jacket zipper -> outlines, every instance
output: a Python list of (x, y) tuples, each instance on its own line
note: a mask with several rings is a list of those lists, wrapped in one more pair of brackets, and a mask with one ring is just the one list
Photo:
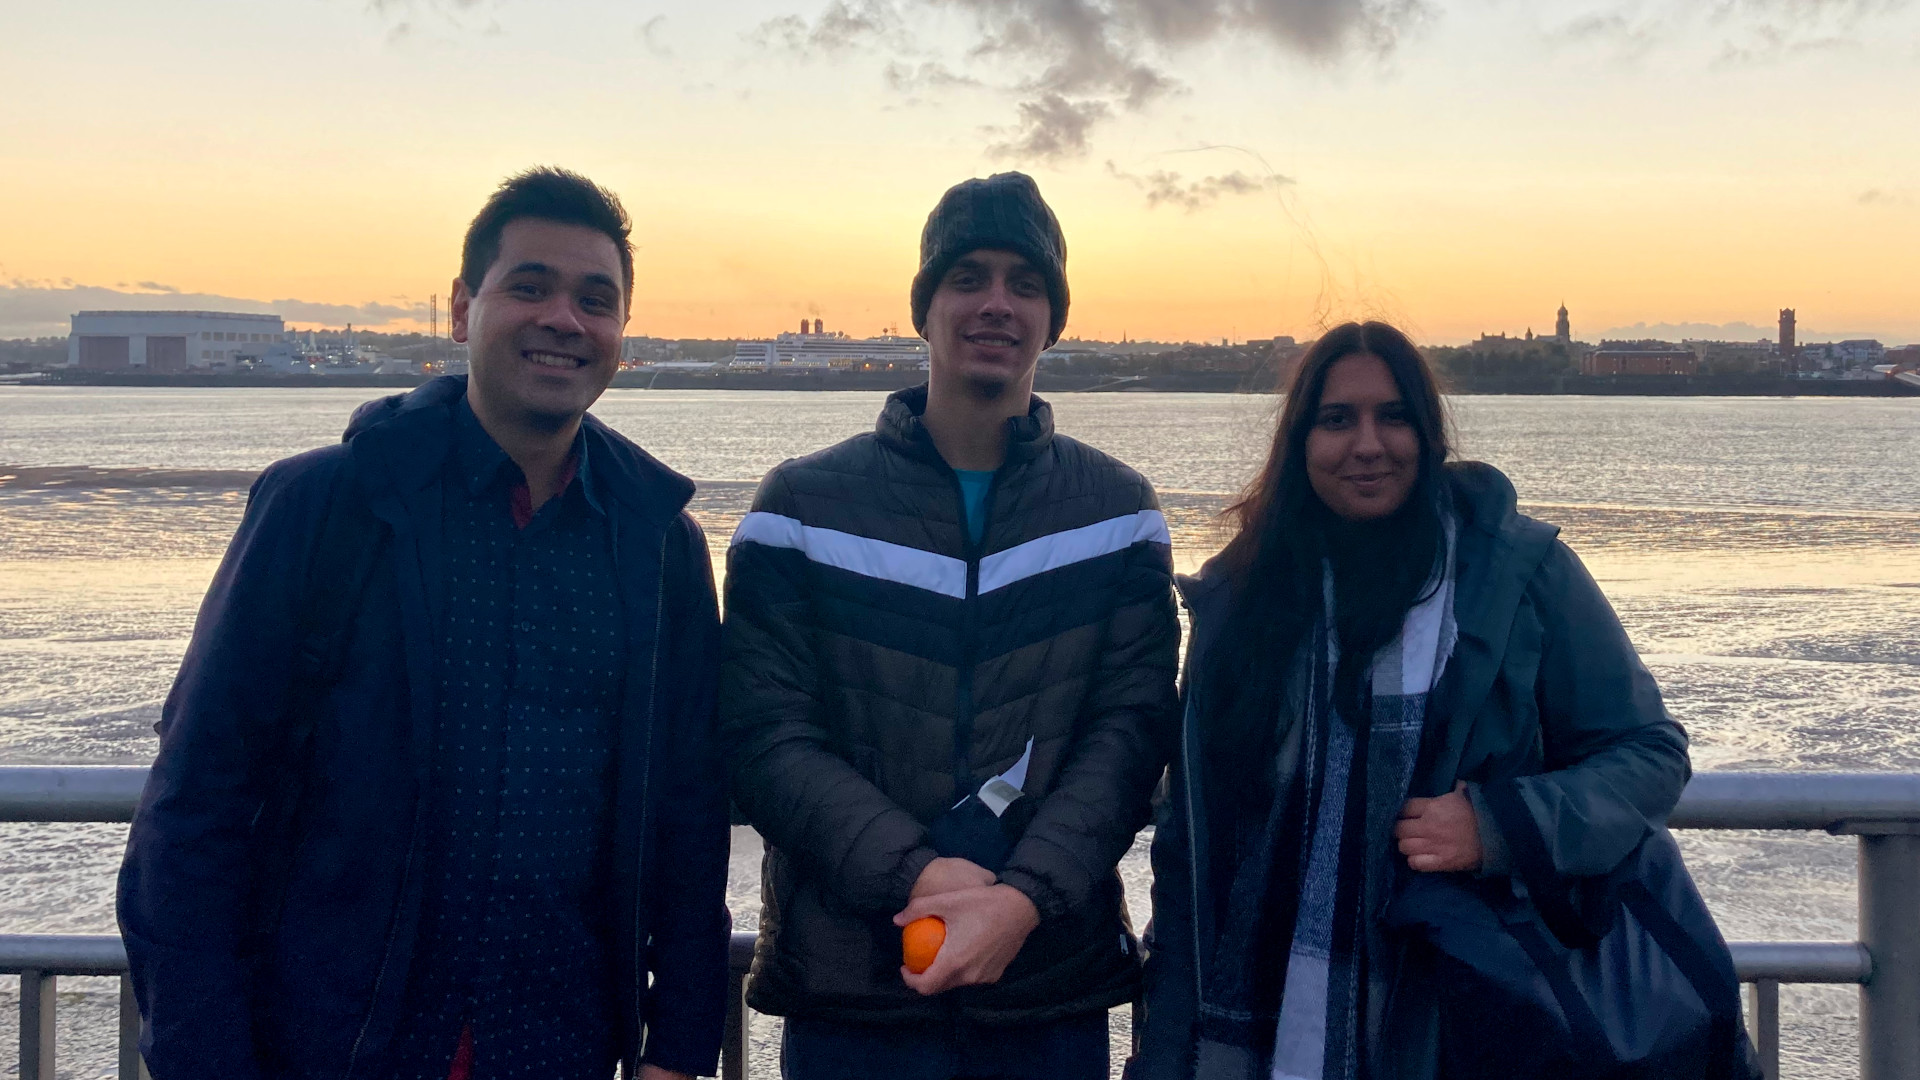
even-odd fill
[[(370, 1005), (350, 1052), (344, 1077), (351, 1080), (357, 1067), (357, 1060), (379, 1002), (381, 989), (392, 960), (394, 938), (398, 930), (400, 920), (396, 917), (390, 926), (383, 949), (382, 961), (370, 997)], [(404, 864), (411, 868), (417, 847), (420, 829), (420, 807), (417, 799), (415, 819)], [(403, 878), (401, 891), (403, 898), (410, 884)]]
[[(383, 945), (381, 962), (369, 999), (368, 1009), (350, 1050), (343, 1078), (351, 1080), (357, 1068), (358, 1059), (374, 1015), (378, 1011), (381, 991), (392, 961), (394, 941), (399, 929), (400, 919), (397, 910)], [(411, 884), (414, 862), (423, 825), (422, 820), (426, 792), (416, 792), (415, 812), (410, 832), (409, 843), (403, 863), (403, 873), (398, 902), (403, 905)], [(401, 558), (400, 549), (401, 528), (389, 521), (394, 531), (393, 540), (396, 561)], [(406, 621), (402, 619), (402, 632), (404, 637)], [(405, 520), (404, 514), (397, 520)]]
[(1182, 764), (1188, 778), (1183, 793), (1186, 804), (1186, 823), (1188, 858), (1190, 920), (1195, 929), (1191, 935), (1196, 1010), (1203, 1002), (1204, 977), (1201, 968), (1201, 950), (1198, 928), (1201, 911), (1195, 800), (1194, 791), (1196, 786), (1190, 740), (1194, 726), (1193, 715), (1197, 710), (1198, 689), (1196, 680), (1189, 684), (1188, 708), (1184, 711), (1180, 744)]
[(965, 587), (961, 662), (957, 680), (957, 706), (954, 733), (953, 767), (956, 803), (972, 793), (971, 747), (974, 715), (973, 679), (977, 648), (979, 554), (985, 544), (993, 500), (998, 484), (1000, 470), (996, 470), (981, 503), (980, 539), (975, 541), (967, 507), (965, 490), (955, 469), (948, 465), (958, 503), (967, 570)]
[(636, 853), (633, 925), (634, 938), (635, 1004), (636, 1041), (633, 1048), (629, 1076), (638, 1074), (646, 1036), (644, 1019), (646, 986), (645, 943), (641, 935), (645, 888), (644, 870), (650, 823), (650, 778), (654, 763), (653, 744), (659, 692), (658, 667), (664, 623), (665, 588), (667, 549), (672, 523), (662, 534), (658, 560), (659, 570), (656, 585), (656, 617), (649, 669), (649, 687), (646, 732), (646, 755), (641, 777), (640, 828)]

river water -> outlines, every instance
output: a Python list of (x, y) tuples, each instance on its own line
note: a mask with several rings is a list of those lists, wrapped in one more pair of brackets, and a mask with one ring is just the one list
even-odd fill
[[(1451, 400), (1462, 456), (1495, 463), (1514, 480), (1526, 512), (1555, 523), (1598, 578), (1692, 738), (1696, 769), (1920, 770), (1920, 402), (1859, 399), (1464, 397)], [(0, 763), (143, 763), (155, 748), (151, 726), (189, 633), (200, 595), (243, 509), (247, 483), (269, 461), (336, 440), (351, 408), (375, 392), (349, 389), (145, 389), (0, 387)], [(701, 484), (693, 506), (718, 560), (760, 477), (773, 464), (870, 428), (883, 394), (611, 390), (595, 413)], [(1193, 570), (1223, 542), (1214, 518), (1258, 463), (1271, 433), (1273, 400), (1243, 395), (1066, 394), (1054, 399), (1058, 428), (1133, 463), (1159, 488), (1181, 571)], [(1848, 940), (1855, 936), (1852, 841), (1792, 834), (1682, 834), (1691, 865), (1728, 937), (1736, 939)], [(125, 831), (115, 826), (0, 825), (0, 932), (111, 932), (112, 877)], [(1840, 988), (1787, 988), (1782, 1000), (1786, 1077), (1827, 1080), (1856, 1075), (1854, 993)], [(61, 984), (62, 1077), (112, 1075), (113, 983), (76, 978)], [(756, 916), (758, 838), (736, 829), (731, 906), (746, 927)], [(1123, 866), (1138, 919), (1146, 917), (1145, 837)], [(771, 1076), (777, 1021), (754, 1019), (756, 1075)], [(17, 984), (0, 979), (0, 1046), (13, 1046)]]

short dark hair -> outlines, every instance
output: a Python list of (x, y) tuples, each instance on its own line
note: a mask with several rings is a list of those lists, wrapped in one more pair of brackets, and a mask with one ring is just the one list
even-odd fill
[(471, 293), (476, 291), (499, 254), (503, 229), (514, 220), (530, 218), (586, 227), (604, 233), (614, 242), (620, 261), (627, 309), (631, 308), (633, 281), (631, 220), (617, 196), (576, 172), (543, 165), (509, 177), (501, 183), (469, 225), (463, 245), (460, 277)]

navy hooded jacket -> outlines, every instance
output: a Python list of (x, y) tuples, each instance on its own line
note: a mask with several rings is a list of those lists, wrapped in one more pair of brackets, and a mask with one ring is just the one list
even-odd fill
[[(359, 409), (343, 443), (274, 463), (255, 483), (243, 522), (208, 591), (181, 669), (162, 710), (160, 749), (131, 830), (119, 887), (119, 918), (143, 1021), (142, 1050), (155, 1080), (376, 1078), (401, 1009), (422, 901), (421, 818), (436, 720), (433, 678), (441, 588), (441, 482), (464, 378), (447, 377)], [(686, 1073), (714, 1073), (723, 1026), (729, 920), (724, 904), (729, 834), (721, 763), (713, 732), (718, 617), (707, 544), (685, 509), (694, 486), (591, 416), (582, 421), (590, 458), (607, 499), (617, 580), (629, 627), (614, 776), (611, 874), (605, 884), (621, 1021), (615, 1036), (628, 1072), (643, 1062)], [(384, 546), (351, 627), (342, 676), (323, 694), (280, 918), (274, 927), (250, 926), (259, 863), (251, 825), (280, 779), (266, 774), (288, 708), (310, 566), (336, 482), (345, 476), (379, 521)]]

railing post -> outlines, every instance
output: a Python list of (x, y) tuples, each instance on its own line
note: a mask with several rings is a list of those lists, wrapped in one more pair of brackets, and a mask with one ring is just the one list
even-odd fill
[(1872, 973), (1861, 989), (1861, 1080), (1910, 1080), (1920, 1076), (1920, 837), (1907, 822), (1846, 829), (1859, 835), (1858, 899), (1860, 936), (1872, 959)]
[(1770, 979), (1761, 979), (1749, 984), (1749, 1033), (1761, 1066), (1764, 1080), (1779, 1080), (1779, 981)]
[(29, 970), (20, 974), (20, 1063), (19, 1080), (55, 1080), (55, 1042), (56, 976), (41, 971)]
[(139, 1050), (141, 1020), (130, 977), (120, 976), (119, 1013), (118, 1080), (151, 1080)]
[(724, 1023), (720, 1080), (745, 1080), (747, 1068), (747, 1012), (744, 1000), (744, 978), (741, 974), (729, 972), (728, 993)]

